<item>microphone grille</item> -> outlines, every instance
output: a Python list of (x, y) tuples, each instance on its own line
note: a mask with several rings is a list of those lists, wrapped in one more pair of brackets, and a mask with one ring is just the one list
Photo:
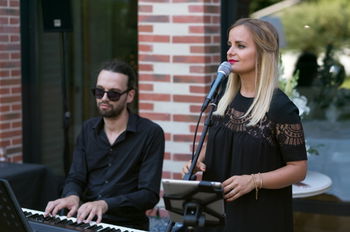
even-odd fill
[(232, 67), (230, 63), (226, 61), (224, 62), (222, 62), (219, 67), (218, 70), (218, 72), (222, 72), (226, 75), (224, 76), (228, 76), (231, 73), (232, 69)]

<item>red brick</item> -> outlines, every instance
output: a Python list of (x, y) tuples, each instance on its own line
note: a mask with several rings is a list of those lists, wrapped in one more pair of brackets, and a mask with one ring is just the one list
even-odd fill
[(17, 69), (12, 69), (11, 72), (11, 77), (19, 77), (21, 75), (21, 71)]
[(19, 13), (19, 9), (9, 8), (0, 8), (0, 15), (3, 16), (19, 16), (20, 12)]
[(170, 82), (170, 75), (160, 74), (140, 74), (139, 76), (139, 80), (142, 81), (149, 81), (166, 82)]
[(201, 111), (201, 105), (191, 105), (190, 108), (190, 112), (193, 113), (200, 113)]
[(11, 131), (8, 131), (2, 132), (2, 137), (5, 138), (15, 137), (21, 135), (22, 133), (22, 131), (20, 130), (15, 130)]
[(174, 23), (210, 23), (211, 19), (211, 17), (209, 16), (198, 16), (180, 15), (176, 15), (178, 16), (173, 16), (172, 19)]
[(173, 98), (174, 102), (179, 102), (196, 103), (202, 103), (204, 100), (204, 96), (200, 96), (184, 95), (174, 95)]
[(211, 3), (212, 0), (172, 0), (174, 4), (175, 3)]
[(142, 110), (153, 110), (154, 108), (154, 104), (150, 103), (139, 103), (139, 109)]
[(8, 122), (4, 123), (0, 123), (0, 130), (10, 129), (12, 127), (9, 125), (12, 125)]
[(217, 71), (217, 69), (219, 65), (218, 66), (210, 65), (203, 65), (205, 66), (201, 65), (202, 66), (198, 65), (191, 65), (190, 68), (190, 73), (211, 73), (209, 74), (216, 73)]
[(19, 87), (13, 87), (15, 88), (11, 88), (11, 92), (12, 94), (16, 94), (21, 93), (21, 88)]
[(139, 3), (147, 2), (148, 3), (167, 3), (171, 1), (169, 0), (138, 0)]
[(210, 86), (190, 86), (190, 92), (193, 93), (205, 93), (209, 92), (210, 88)]
[(17, 1), (11, 0), (10, 3), (10, 7), (18, 7), (20, 5), (19, 1)]
[(0, 42), (9, 42), (9, 36), (7, 35), (0, 35)]
[(8, 96), (6, 97), (1, 97), (0, 102), (1, 103), (10, 103), (19, 102), (21, 101), (21, 97), (19, 96)]
[(21, 163), (23, 161), (22, 156), (22, 154), (18, 155), (11, 156), (10, 161), (10, 162), (15, 163)]
[[(2, 112), (6, 112), (10, 111), (10, 106), (6, 105), (2, 105), (1, 104), (0, 109), (1, 114)], [(9, 91), (6, 89), (4, 89), (8, 91), (7, 92)], [(0, 93), (3, 94), (1, 92)], [(1, 91), (1, 88), (0, 90)]]
[(183, 178), (182, 173), (172, 173), (173, 179), (179, 179), (179, 180)]
[(11, 125), (12, 128), (22, 128), (22, 121), (18, 122), (12, 122)]
[[(173, 154), (173, 160), (176, 161), (187, 161), (191, 160), (192, 156), (191, 154)], [(193, 140), (193, 134), (192, 136), (192, 142)]]
[(22, 145), (22, 138), (15, 138), (13, 139), (12, 140), (12, 145)]
[(220, 52), (220, 47), (218, 46), (190, 46), (190, 52), (193, 53), (201, 53), (203, 54), (216, 53), (216, 54)]
[(139, 98), (141, 101), (145, 100), (162, 101), (170, 101), (170, 96), (169, 94), (165, 94), (149, 93), (141, 93), (139, 94)]
[(159, 23), (166, 23), (170, 22), (170, 20), (169, 16), (165, 15), (139, 15), (138, 18), (138, 23), (143, 23), (147, 22), (152, 23), (150, 22)]
[(0, 60), (9, 60), (10, 58), (10, 54), (8, 53), (0, 53)]
[[(194, 133), (196, 129), (196, 125), (190, 125), (190, 132)], [(203, 125), (199, 125), (198, 128), (198, 132), (201, 132), (202, 131), (204, 126)], [(197, 136), (200, 136), (198, 133)]]
[(141, 71), (153, 71), (153, 65), (151, 64), (139, 64), (138, 66), (138, 70)]
[(163, 171), (162, 174), (162, 178), (169, 179), (171, 177), (171, 173), (168, 171)]
[(0, 77), (8, 77), (10, 75), (10, 71), (6, 70), (1, 70), (0, 68)]
[(11, 59), (20, 59), (21, 57), (21, 56), (20, 52), (12, 52), (11, 55)]
[(211, 21), (210, 19), (211, 23), (216, 24), (220, 24), (221, 22), (221, 17), (219, 16), (211, 16)]
[(207, 36), (173, 36), (173, 43), (209, 43), (211, 39)]
[(9, 18), (7, 17), (2, 17), (2, 14), (0, 17), (0, 25), (7, 25), (9, 22)]
[(198, 117), (200, 116), (196, 115), (184, 115), (176, 114), (174, 115), (173, 116), (173, 120), (177, 122), (191, 122), (193, 123), (198, 121)]
[(0, 61), (0, 68), (12, 68), (19, 67), (20, 65), (19, 61)]
[(11, 35), (10, 37), (10, 41), (13, 42), (19, 42), (20, 40), (20, 36), (18, 35)]
[(153, 84), (139, 84), (138, 89), (142, 91), (152, 91), (153, 89)]
[(209, 63), (211, 59), (207, 56), (196, 56), (190, 55), (192, 56), (174, 56), (173, 58), (173, 62), (176, 63)]
[(147, 44), (139, 44), (138, 46), (139, 52), (152, 52), (153, 50), (153, 45)]
[(203, 34), (201, 33), (209, 34), (220, 33), (220, 27), (218, 26), (214, 26), (203, 25), (199, 26), (189, 26), (189, 32), (192, 33), (198, 33)]
[(165, 133), (165, 140), (167, 141), (171, 141), (172, 137), (170, 133)]
[(140, 112), (140, 115), (143, 117), (153, 120), (166, 121), (170, 121), (171, 116), (170, 114), (160, 113), (152, 113), (144, 112)]
[(189, 12), (194, 13), (211, 13), (211, 14), (215, 13), (220, 14), (220, 6), (206, 5), (190, 5), (189, 8)]
[(148, 62), (164, 62), (169, 63), (170, 61), (170, 56), (168, 55), (159, 55), (155, 54), (149, 55), (148, 54), (146, 55), (140, 54), (139, 57), (139, 62), (145, 61)]
[(16, 112), (12, 113), (2, 114), (0, 116), (0, 120), (6, 120), (4, 121), (11, 120), (16, 120), (21, 119), (21, 114)]
[(151, 5), (139, 5), (138, 8), (138, 12), (146, 12), (148, 13), (153, 12), (153, 6)]
[[(10, 141), (8, 139), (6, 140), (2, 140), (0, 139), (0, 143), (0, 147), (6, 147), (10, 145)], [(3, 137), (0, 137), (1, 138)]]
[(185, 76), (175, 75), (173, 78), (174, 83), (194, 83), (205, 84), (210, 82), (211, 80), (212, 79), (208, 76), (203, 76), (205, 75), (199, 76)]
[(6, 34), (8, 33), (12, 34), (13, 33), (19, 33), (20, 31), (18, 26), (12, 26), (2, 25), (0, 28), (0, 33)]
[(172, 157), (171, 156), (169, 152), (165, 152), (164, 155), (164, 159), (168, 160)]
[(20, 21), (19, 18), (12, 18), (14, 17), (10, 18), (10, 24), (12, 25), (16, 24), (15, 25), (17, 24), (18, 26)]
[(13, 108), (10, 108), (14, 111), (18, 111), (22, 109), (22, 105), (20, 104), (12, 104), (11, 107)]
[(138, 31), (141, 32), (153, 32), (153, 25), (139, 25), (138, 27)]
[(13, 85), (19, 85), (21, 83), (19, 79), (0, 79), (0, 86)]
[(139, 35), (138, 37), (138, 41), (141, 42), (153, 42), (166, 43), (170, 42), (170, 36), (160, 35)]

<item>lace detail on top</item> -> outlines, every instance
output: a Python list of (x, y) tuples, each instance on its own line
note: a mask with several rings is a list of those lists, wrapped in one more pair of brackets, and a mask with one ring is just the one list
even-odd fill
[(246, 132), (254, 137), (259, 138), (266, 140), (269, 144), (274, 145), (277, 143), (283, 145), (299, 145), (304, 144), (304, 136), (303, 129), (300, 123), (292, 124), (281, 124), (272, 122), (266, 115), (264, 117), (259, 123), (253, 126), (247, 126), (249, 121), (246, 117), (242, 118), (244, 112), (237, 111), (233, 108), (229, 108), (225, 113), (224, 117), (219, 116), (215, 116), (214, 121), (214, 125), (220, 125), (220, 124), (229, 129), (236, 132)]
[(280, 144), (291, 145), (298, 145), (303, 144), (305, 143), (303, 129), (301, 124), (299, 123), (295, 124), (278, 124), (276, 125), (277, 137), (279, 141)]

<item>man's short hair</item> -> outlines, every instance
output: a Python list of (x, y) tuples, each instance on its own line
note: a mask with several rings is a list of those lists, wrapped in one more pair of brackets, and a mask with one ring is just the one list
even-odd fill
[(136, 89), (136, 74), (132, 67), (128, 64), (126, 62), (115, 59), (113, 59), (102, 64), (99, 70), (99, 73), (103, 70), (124, 74), (124, 75), (128, 76), (128, 89)]

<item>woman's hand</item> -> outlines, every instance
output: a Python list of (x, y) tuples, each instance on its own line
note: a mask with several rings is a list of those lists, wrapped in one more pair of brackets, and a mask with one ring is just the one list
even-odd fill
[[(197, 161), (196, 168), (195, 166), (194, 173), (200, 172), (204, 172), (206, 170), (206, 166), (203, 162), (199, 161)], [(191, 160), (189, 161), (183, 166), (182, 171), (182, 175), (184, 175), (189, 172), (189, 171), (191, 164)]]
[(233, 176), (223, 182), (222, 185), (224, 189), (224, 199), (229, 202), (230, 202), (250, 192), (254, 189), (255, 189), (255, 186), (252, 175), (242, 175), (240, 176)]

